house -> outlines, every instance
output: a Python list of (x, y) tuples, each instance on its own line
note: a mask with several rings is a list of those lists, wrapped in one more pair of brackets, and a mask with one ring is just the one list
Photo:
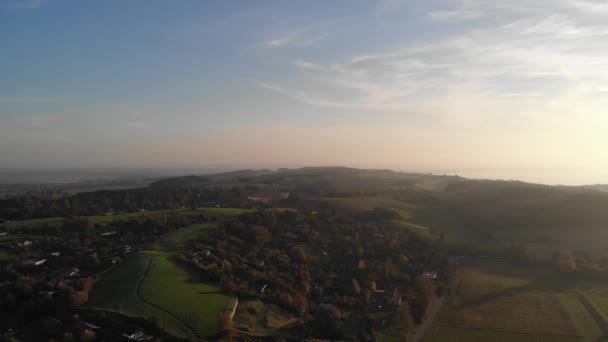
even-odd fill
[(72, 330), (77, 336), (81, 336), (87, 332), (87, 331), (94, 332), (99, 331), (102, 329), (100, 327), (91, 323), (89, 323), (85, 321), (78, 321), (73, 325)]
[(56, 252), (52, 252), (50, 255), (54, 257), (59, 257), (61, 254), (62, 253), (58, 251)]
[(431, 278), (433, 280), (437, 280), (439, 277), (438, 271), (427, 271), (429, 272), (425, 272), (425, 276)]
[(0, 232), (0, 236), (7, 236), (8, 234), (8, 232)]
[(80, 273), (80, 272), (79, 268), (75, 267), (70, 270), (67, 271), (66, 274), (67, 277), (77, 277)]
[(100, 234), (101, 237), (105, 237), (112, 236), (117, 234), (117, 231), (112, 231), (108, 232), (105, 232)]
[(21, 244), (21, 246), (26, 247), (30, 246), (32, 245), (32, 241), (27, 240)]
[(399, 306), (401, 304), (403, 296), (402, 295), (398, 288), (394, 288), (390, 296), (387, 297), (387, 303), (393, 305)]
[(39, 266), (43, 265), (46, 261), (48, 259), (40, 259), (42, 260), (35, 261), (34, 264), (35, 266)]
[(139, 329), (134, 332), (130, 334), (127, 334), (123, 333), (124, 337), (130, 340), (137, 341), (145, 341), (152, 340), (153, 336), (147, 334), (141, 329)]

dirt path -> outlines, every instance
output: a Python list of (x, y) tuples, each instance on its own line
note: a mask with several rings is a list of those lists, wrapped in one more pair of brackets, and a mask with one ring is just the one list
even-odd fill
[(450, 266), (450, 270), (448, 276), (447, 285), (443, 290), (441, 295), (436, 305), (432, 309), (424, 321), (418, 328), (412, 339), (413, 342), (421, 342), (435, 322), (440, 311), (444, 304), (448, 301), (450, 292), (450, 286), (453, 282), (454, 268), (457, 261), (468, 258), (467, 256), (461, 256), (459, 257), (453, 257), (449, 259)]

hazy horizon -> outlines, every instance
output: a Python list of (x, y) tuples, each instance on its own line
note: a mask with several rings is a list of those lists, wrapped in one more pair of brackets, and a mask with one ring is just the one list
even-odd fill
[[(0, 184), (66, 184), (82, 182), (167, 177), (176, 177), (190, 175), (202, 175), (235, 171), (249, 169), (259, 169), (246, 167), (236, 168), (161, 168), (139, 168), (114, 167), (110, 168), (0, 168)], [(398, 172), (443, 175), (452, 175), (472, 179), (518, 181), (538, 184), (575, 186), (608, 184), (608, 171), (598, 170), (584, 172), (579, 170), (477, 170), (423, 170), (380, 168), (392, 170)], [(304, 166), (280, 167), (270, 167), (266, 168), (274, 171), (283, 168), (320, 167), (312, 165)]]
[(608, 4), (598, 0), (483, 1), (479, 0), (353, 1), (264, 2), (138, 1), (75, 2), (66, 0), (7, 0), (0, 2), (0, 56), (0, 168), (211, 168), (217, 170), (335, 165), (420, 172), (469, 174), (481, 178), (516, 179), (538, 183), (571, 185), (608, 183), (607, 145), (608, 111)]

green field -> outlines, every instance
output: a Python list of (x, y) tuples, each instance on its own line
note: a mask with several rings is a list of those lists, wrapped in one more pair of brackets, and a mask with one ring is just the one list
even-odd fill
[[(189, 248), (188, 244), (200, 237), (208, 230), (216, 228), (216, 223), (190, 225), (181, 229), (152, 245), (146, 250), (130, 256), (120, 265), (103, 277), (93, 290), (86, 306), (93, 308), (114, 311), (130, 316), (150, 318), (156, 319), (161, 327), (177, 336), (193, 340), (218, 332), (217, 321), (219, 312), (224, 311), (231, 297), (222, 293), (220, 288), (209, 284), (194, 270), (180, 265), (174, 260), (178, 251)], [(218, 217), (228, 217), (238, 215), (244, 210), (232, 209), (212, 209)]]
[(460, 285), (442, 311), (425, 341), (587, 341), (595, 341), (603, 336), (600, 326), (604, 321), (598, 321), (583, 303), (577, 291), (575, 281), (561, 281), (559, 277), (568, 277), (545, 270), (518, 268), (503, 260), (482, 259), (463, 261), (462, 278)]
[(10, 253), (4, 249), (2, 248), (0, 248), (0, 261), (7, 261), (16, 258), (16, 255)]
[[(96, 224), (117, 221), (128, 221), (129, 219), (141, 217), (154, 218), (160, 218), (172, 212), (167, 210), (157, 211), (136, 212), (121, 214), (98, 216), (82, 216), (82, 218), (87, 219)], [(211, 217), (224, 218), (239, 215), (245, 212), (254, 212), (250, 209), (226, 208), (199, 208), (197, 209), (183, 209), (175, 211), (182, 215), (187, 216), (194, 216), (204, 214)], [(65, 217), (56, 217), (52, 218), (34, 219), (29, 220), (15, 221), (0, 224), (0, 228), (11, 230), (23, 228), (39, 228), (46, 225), (50, 227), (61, 227), (64, 221)], [(276, 211), (295, 210), (288, 208), (272, 208), (266, 210)]]
[(187, 272), (183, 267), (178, 267), (168, 254), (159, 253), (155, 255), (145, 255), (150, 257), (150, 265), (140, 289), (141, 297), (148, 302), (172, 313), (200, 336), (213, 334), (218, 332), (217, 321), (219, 312), (225, 310), (231, 297), (222, 293), (220, 288), (205, 283), (196, 272)]

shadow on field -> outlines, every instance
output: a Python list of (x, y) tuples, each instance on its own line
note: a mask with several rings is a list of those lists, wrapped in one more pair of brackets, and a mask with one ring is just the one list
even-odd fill
[(560, 273), (553, 267), (549, 264), (535, 264), (527, 265), (515, 264), (504, 257), (504, 259), (488, 259), (467, 261), (465, 267), (471, 269), (480, 271), (486, 274), (492, 274), (528, 280), (527, 284), (506, 288), (468, 300), (454, 307), (454, 309), (461, 310), (491, 302), (500, 298), (518, 295), (527, 292), (532, 291), (551, 292), (549, 293), (577, 291), (595, 287), (593, 285), (605, 285), (605, 279), (600, 278), (596, 279), (592, 279), (576, 274), (566, 274)]
[(220, 294), (223, 292), (219, 291), (199, 291), (201, 292), (196, 292), (196, 294), (206, 295), (209, 294)]
[(509, 288), (504, 290), (491, 293), (484, 295), (472, 300), (468, 300), (461, 304), (455, 306), (454, 309), (459, 310), (466, 309), (470, 307), (474, 307), (489, 302), (491, 302), (501, 297), (508, 296), (513, 296), (521, 293), (526, 292), (533, 290), (538, 290), (538, 285), (534, 282), (523, 285)]
[[(186, 264), (182, 261), (175, 255), (167, 256), (167, 260), (171, 262), (181, 269), (187, 273), (188, 277), (184, 282), (198, 284), (202, 283), (220, 287), (216, 282), (204, 276), (203, 271), (195, 267)], [(212, 291), (208, 292), (200, 292), (197, 294), (212, 294), (223, 293), (220, 291)]]

